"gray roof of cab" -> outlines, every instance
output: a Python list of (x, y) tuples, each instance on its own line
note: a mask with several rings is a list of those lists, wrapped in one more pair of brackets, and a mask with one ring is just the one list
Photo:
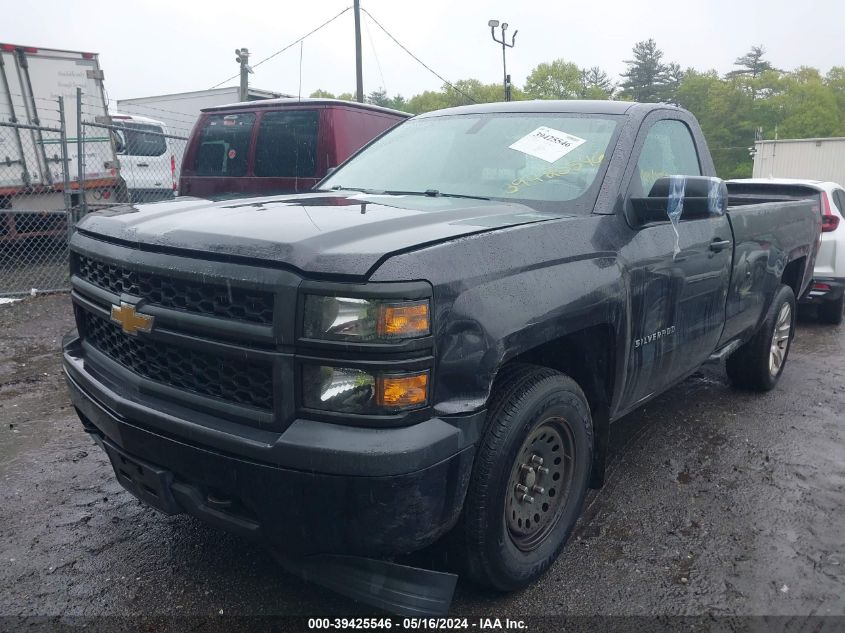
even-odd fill
[(674, 106), (662, 103), (640, 103), (621, 101), (593, 100), (530, 100), (528, 101), (519, 101), (488, 103), (454, 107), (430, 112), (418, 116), (425, 117), (444, 115), (453, 115), (487, 113), (563, 113), (604, 114), (613, 115), (632, 114), (636, 111), (641, 114), (657, 109), (679, 109)]
[(407, 118), (413, 115), (397, 110), (365, 103), (361, 103), (335, 99), (317, 98), (306, 98), (300, 99), (294, 98), (286, 98), (264, 99), (202, 108), (202, 112), (214, 112), (231, 110), (256, 109), (276, 109), (289, 106), (306, 105), (327, 106), (325, 105), (345, 106), (379, 112)]

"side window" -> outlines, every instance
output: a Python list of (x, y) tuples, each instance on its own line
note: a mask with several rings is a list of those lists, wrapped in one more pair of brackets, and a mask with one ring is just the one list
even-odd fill
[(306, 178), (315, 177), (319, 110), (297, 110), (284, 112), (268, 112), (263, 115), (259, 128), (255, 157), (254, 174), (261, 177), (295, 177)]
[(121, 141), (118, 145), (118, 153), (130, 156), (148, 157), (161, 156), (167, 152), (167, 144), (164, 134), (164, 130), (160, 127), (146, 124), (130, 123), (117, 124), (122, 129), (116, 133)]
[(246, 174), (248, 162), (248, 153), (255, 116), (253, 112), (238, 114), (217, 114), (209, 116), (200, 133), (200, 141), (196, 157), (195, 171), (198, 176), (239, 177)]
[(702, 174), (696, 149), (690, 130), (683, 122), (676, 120), (661, 120), (654, 124), (648, 132), (638, 160), (639, 182), (642, 188), (638, 195), (647, 196), (657, 178), (670, 175), (679, 175), (698, 176)]

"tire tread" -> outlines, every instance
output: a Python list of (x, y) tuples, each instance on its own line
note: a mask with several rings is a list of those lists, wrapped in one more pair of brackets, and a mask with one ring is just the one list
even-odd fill
[[(510, 583), (499, 578), (486, 554), (488, 540), (497, 533), (487, 527), (485, 519), (492, 492), (485, 482), (490, 481), (497, 464), (498, 449), (502, 446), (509, 429), (527, 399), (550, 380), (558, 382), (565, 398), (573, 408), (584, 409), (589, 446), (593, 446), (593, 430), (586, 399), (577, 383), (569, 377), (554, 370), (529, 364), (515, 363), (503, 368), (495, 381), (488, 414), (488, 426), (478, 450), (472, 479), (466, 496), (465, 507), (473, 508), (472, 516), (462, 515), (459, 527), (463, 536), (462, 551), (465, 567), (470, 577), (477, 582), (497, 589), (506, 590), (517, 588)], [(565, 543), (565, 538), (555, 550), (554, 555), (548, 557), (532, 570), (531, 577), (539, 575), (552, 564)]]
[(777, 376), (771, 377), (769, 370), (769, 358), (772, 335), (778, 314), (784, 302), (789, 302), (792, 309), (792, 329), (789, 337), (794, 336), (794, 329), (796, 318), (796, 304), (793, 291), (789, 286), (782, 285), (776, 293), (765, 320), (753, 337), (727, 358), (726, 365), (726, 371), (732, 385), (739, 388), (757, 391), (769, 391), (776, 385), (788, 358), (788, 351), (780, 372)]

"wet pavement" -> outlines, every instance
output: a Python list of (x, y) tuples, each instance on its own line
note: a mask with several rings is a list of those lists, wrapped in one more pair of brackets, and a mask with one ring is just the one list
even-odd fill
[[(555, 614), (682, 615), (845, 615), (845, 327), (821, 326), (810, 315), (800, 323), (786, 371), (776, 391), (763, 395), (731, 390), (720, 367), (708, 367), (614, 426), (607, 486), (591, 494), (576, 533), (551, 571), (524, 592), (501, 596), (460, 581), (451, 615), (518, 617)], [(106, 457), (80, 428), (63, 386), (58, 349), (62, 335), (73, 326), (68, 296), (54, 295), (0, 306), (0, 616), (192, 615), (213, 618), (219, 615), (362, 615), (368, 609), (283, 573), (261, 548), (184, 516), (167, 517), (143, 506), (116, 483)]]

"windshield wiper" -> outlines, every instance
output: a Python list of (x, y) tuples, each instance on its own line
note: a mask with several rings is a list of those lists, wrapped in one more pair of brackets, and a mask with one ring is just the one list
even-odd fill
[(376, 193), (382, 193), (375, 190), (370, 189), (350, 187), (339, 185), (329, 188), (328, 190), (324, 189), (314, 189), (311, 191), (353, 191), (363, 193), (375, 194)]
[(436, 189), (428, 189), (424, 191), (400, 190), (387, 190), (381, 191), (379, 190), (351, 187), (336, 185), (327, 190), (312, 190), (315, 191), (354, 191), (368, 194), (379, 195), (400, 195), (457, 198), (483, 200), (487, 201), (491, 199), (487, 197), (466, 194), (450, 193), (443, 193)]
[(424, 191), (413, 191), (391, 190), (384, 191), (383, 193), (389, 195), (410, 195), (434, 197), (441, 197), (458, 198), (482, 200), (490, 200), (490, 198), (481, 196), (453, 193), (445, 193), (435, 189), (429, 189)]

